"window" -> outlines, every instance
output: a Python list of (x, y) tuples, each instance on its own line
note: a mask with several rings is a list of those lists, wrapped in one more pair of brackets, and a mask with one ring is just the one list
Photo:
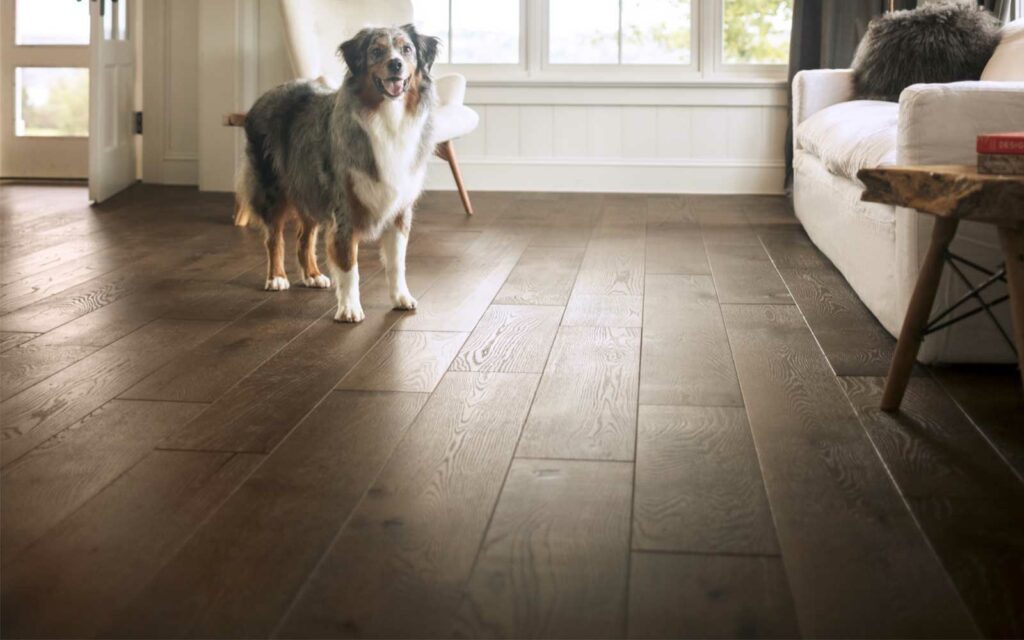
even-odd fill
[(423, 32), (441, 36), (447, 45), (439, 63), (464, 66), (471, 79), (560, 81), (671, 82), (740, 78), (782, 80), (788, 58), (793, 0), (486, 0), (413, 0), (416, 22)]
[(549, 0), (548, 61), (553, 64), (689, 64), (691, 59), (690, 14), (691, 0)]
[(440, 37), (444, 45), (439, 62), (458, 64), (518, 64), (520, 60), (520, 0), (413, 0), (416, 25), (426, 34)]
[(89, 3), (76, 0), (17, 0), (15, 11), (15, 45), (88, 45), (90, 41), (90, 26)]
[(88, 135), (89, 91), (89, 70), (85, 68), (63, 67), (16, 67), (15, 72), (15, 135), (21, 137), (83, 137)]
[(788, 62), (790, 29), (792, 21), (792, 0), (723, 0), (722, 38), (723, 46), (722, 56), (725, 64), (784, 64)]

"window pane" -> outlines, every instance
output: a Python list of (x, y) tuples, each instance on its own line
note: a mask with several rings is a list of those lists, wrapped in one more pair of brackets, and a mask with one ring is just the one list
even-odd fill
[(15, 131), (17, 136), (68, 136), (83, 137), (88, 135), (89, 81), (89, 70), (84, 68), (19, 67), (15, 69)]
[(519, 0), (451, 0), (452, 20), (452, 31), (449, 45), (451, 62), (472, 64), (487, 63), (515, 64), (519, 62), (519, 28), (520, 24), (519, 11)]
[(550, 0), (548, 60), (554, 64), (614, 64), (618, 62), (618, 42), (619, 0)]
[(624, 0), (622, 6), (622, 62), (636, 64), (689, 64), (691, 56), (691, 18), (690, 14), (691, 0)]
[(449, 8), (448, 0), (413, 0), (414, 14), (414, 22), (419, 32), (423, 34), (440, 38), (443, 44), (443, 48), (436, 62), (449, 62), (449, 50), (448, 46)]
[(90, 27), (89, 2), (72, 0), (17, 0), (15, 8), (15, 21), (16, 31), (15, 40), (17, 45), (88, 45), (90, 40)]
[(105, 3), (101, 3), (101, 9), (103, 12), (102, 20), (103, 28), (103, 40), (109, 40), (113, 38), (113, 15), (116, 8), (111, 1)]
[(128, 12), (129, 0), (121, 0), (117, 3), (118, 7), (117, 20), (118, 26), (117, 33), (120, 40), (128, 40)]
[(792, 0), (723, 0), (723, 55), (726, 63), (735, 64), (784, 64), (788, 61), (790, 32), (792, 17)]

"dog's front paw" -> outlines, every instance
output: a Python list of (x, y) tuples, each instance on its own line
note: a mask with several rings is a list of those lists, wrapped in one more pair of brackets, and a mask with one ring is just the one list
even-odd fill
[(366, 318), (360, 303), (356, 302), (343, 305), (339, 305), (338, 311), (335, 316), (335, 320), (339, 322), (354, 323), (361, 322)]
[(408, 291), (391, 294), (391, 298), (394, 309), (403, 310), (414, 310), (417, 306), (417, 301)]
[(305, 287), (312, 288), (329, 288), (331, 285), (331, 280), (326, 275), (318, 274), (319, 275), (303, 277), (302, 282)]
[(268, 291), (279, 291), (288, 290), (290, 287), (290, 283), (286, 277), (277, 276), (267, 279), (264, 288)]

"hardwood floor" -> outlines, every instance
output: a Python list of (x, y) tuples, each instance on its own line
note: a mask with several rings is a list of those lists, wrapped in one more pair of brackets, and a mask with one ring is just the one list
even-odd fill
[(420, 304), (417, 313), (392, 311), (376, 248), (360, 251), (365, 322), (356, 326), (333, 323), (334, 296), (322, 290), (263, 291), (263, 244), (258, 230), (231, 227), (232, 198), (187, 188), (138, 186), (99, 207), (89, 207), (82, 187), (2, 186), (0, 192), (0, 634), (6, 637), (1024, 637), (1024, 406), (1017, 370), (1007, 367), (918, 367), (898, 417), (876, 410), (893, 341), (801, 229), (780, 197), (474, 193), (477, 215), (467, 219), (454, 193), (428, 193), (421, 199), (409, 249), (409, 285)]

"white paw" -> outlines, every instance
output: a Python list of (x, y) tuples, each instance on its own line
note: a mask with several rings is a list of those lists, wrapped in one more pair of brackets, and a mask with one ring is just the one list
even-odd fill
[(265, 284), (265, 290), (272, 291), (279, 291), (288, 290), (290, 287), (290, 283), (286, 277), (274, 277), (267, 280)]
[(326, 275), (320, 274), (312, 277), (303, 277), (302, 283), (305, 287), (312, 288), (329, 288), (331, 285), (331, 280)]
[(361, 322), (366, 318), (360, 303), (357, 302), (344, 305), (340, 305), (334, 319), (339, 322), (354, 323)]
[(403, 292), (395, 293), (390, 294), (394, 309), (407, 310), (414, 310), (417, 306), (417, 300), (407, 291)]

